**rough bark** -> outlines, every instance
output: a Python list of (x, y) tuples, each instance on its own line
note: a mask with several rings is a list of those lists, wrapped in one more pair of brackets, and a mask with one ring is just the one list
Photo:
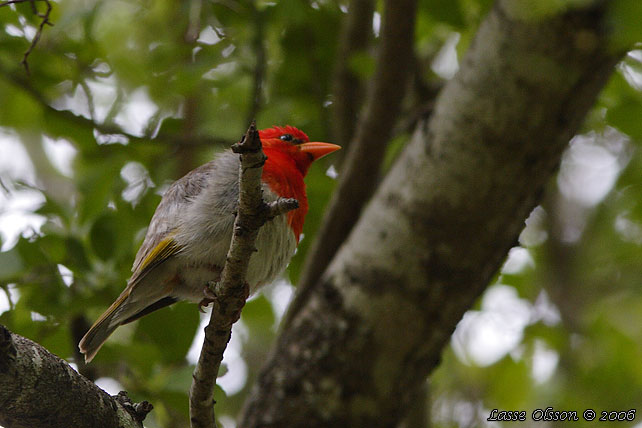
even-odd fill
[(522, 20), (510, 15), (500, 0), (484, 20), (455, 77), (444, 87), (429, 123), (420, 124), (411, 141), (377, 191), (353, 231), (281, 335), (246, 406), (240, 427), (392, 426), (399, 421), (428, 374), (437, 366), (441, 353), (458, 321), (487, 285), (518, 236), (527, 215), (537, 203), (545, 185), (558, 166), (562, 152), (579, 126), (621, 56), (608, 48), (604, 2), (540, 20)]
[(144, 417), (152, 409), (148, 403), (132, 404), (122, 396), (112, 397), (72, 369), (65, 361), (50, 353), (38, 344), (11, 332), (0, 324), (0, 425), (9, 428), (66, 428), (70, 427), (141, 428)]

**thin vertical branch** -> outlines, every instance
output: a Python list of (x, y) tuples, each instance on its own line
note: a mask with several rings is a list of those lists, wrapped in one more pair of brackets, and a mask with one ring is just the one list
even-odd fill
[(255, 241), (261, 226), (268, 220), (298, 207), (298, 202), (294, 199), (280, 199), (268, 204), (262, 198), (261, 176), (265, 158), (256, 125), (253, 121), (242, 140), (232, 147), (233, 151), (240, 154), (239, 183), (239, 200), (238, 211), (234, 225), (234, 232), (220, 280), (212, 290), (215, 295), (209, 323), (205, 329), (204, 343), (193, 376), (193, 381), (190, 391), (190, 419), (192, 428), (211, 428), (216, 427), (214, 410), (213, 389), (226, 346), (230, 339), (232, 326), (238, 319), (249, 293), (249, 289), (245, 280), (250, 258), (255, 251)]
[(365, 114), (360, 122), (354, 139), (350, 146), (339, 184), (331, 200), (316, 239), (307, 257), (299, 287), (299, 292), (288, 313), (286, 324), (296, 313), (312, 286), (318, 280), (333, 256), (346, 238), (358, 218), (363, 207), (373, 193), (387, 145), (405, 94), (408, 71), (411, 65), (414, 39), (414, 28), (417, 4), (416, 0), (386, 0), (384, 6), (383, 25), (375, 75), (367, 97)]
[(265, 28), (263, 14), (257, 9), (254, 1), (250, 2), (251, 14), (253, 19), (254, 33), (252, 44), (252, 48), (255, 58), (255, 63), (253, 75), (253, 86), (247, 118), (248, 123), (256, 117), (263, 103), (263, 87), (266, 71)]
[[(200, 32), (202, 7), (201, 0), (190, 0), (188, 5), (189, 9), (187, 28), (183, 36), (181, 41), (186, 47), (180, 59), (187, 66), (191, 66), (194, 60), (193, 53), (193, 49), (196, 45)], [(182, 104), (183, 115), (182, 128), (183, 141), (191, 141), (196, 134), (199, 122), (199, 115), (201, 100), (201, 91), (197, 89), (184, 94), (184, 100)], [(195, 165), (195, 153), (187, 144), (179, 144), (177, 147), (177, 153), (178, 167), (181, 175), (191, 171)], [(179, 1), (176, 4), (177, 7), (183, 7), (183, 2)]]
[[(36, 15), (42, 19), (39, 25), (35, 35), (29, 47), (22, 57), (21, 63), (24, 67), (28, 76), (30, 73), (28, 62), (28, 58), (31, 53), (35, 48), (42, 35), (45, 24), (46, 25), (54, 26), (49, 20), (50, 14), (52, 10), (52, 6), (49, 0), (43, 0), (46, 6), (46, 9), (44, 13), (39, 13), (35, 4), (35, 0), (30, 0), (33, 10)], [(0, 4), (1, 7), (5, 4)]]
[(343, 25), (333, 83), (332, 127), (333, 139), (336, 143), (347, 149), (356, 127), (358, 113), (362, 99), (363, 85), (359, 78), (352, 69), (350, 64), (355, 54), (366, 51), (372, 32), (372, 23), (374, 8), (374, 0), (351, 0), (349, 10)]
[(198, 40), (200, 33), (201, 22), (202, 0), (191, 0), (189, 3), (188, 27), (184, 35), (184, 41), (188, 44), (193, 44)]
[(94, 99), (93, 98), (93, 94), (87, 83), (86, 79), (81, 79), (79, 84), (83, 90), (87, 98), (87, 105), (89, 116), (92, 121), (97, 122)]

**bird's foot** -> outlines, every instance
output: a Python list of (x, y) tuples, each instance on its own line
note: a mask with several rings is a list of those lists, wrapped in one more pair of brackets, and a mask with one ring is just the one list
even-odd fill
[(203, 290), (203, 299), (199, 303), (199, 310), (201, 313), (205, 313), (204, 308), (208, 306), (209, 304), (214, 302), (218, 300), (217, 296), (213, 290), (216, 286), (216, 282), (213, 282), (206, 284)]
[[(218, 301), (218, 296), (215, 291), (218, 284), (212, 281), (207, 284), (203, 289), (203, 299), (199, 303), (199, 311), (203, 313), (205, 312), (204, 308), (208, 306), (211, 303)], [(247, 300), (250, 294), (250, 286), (246, 281), (243, 286), (242, 292), (243, 300)], [(241, 309), (233, 316), (236, 320), (240, 317)]]

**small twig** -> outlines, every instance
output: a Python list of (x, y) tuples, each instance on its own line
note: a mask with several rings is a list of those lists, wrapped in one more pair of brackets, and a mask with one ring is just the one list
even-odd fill
[(221, 39), (225, 39), (226, 37), (225, 33), (215, 26), (212, 26), (212, 28), (216, 35)]
[[(44, 14), (39, 13), (35, 5), (35, 0), (29, 0), (31, 4), (35, 14), (42, 19), (34, 37), (29, 47), (23, 56), (21, 63), (24, 67), (27, 75), (30, 75), (30, 72), (27, 60), (32, 51), (34, 50), (42, 34), (45, 25), (47, 24), (53, 26), (49, 19), (52, 8), (52, 6), (49, 0), (43, 0), (47, 8)], [(15, 4), (19, 2), (14, 0)], [(1, 6), (5, 4), (0, 4)]]
[(115, 88), (116, 92), (116, 96), (107, 113), (103, 122), (103, 125), (112, 126), (115, 122), (115, 118), (121, 110), (124, 100), (125, 95), (124, 91), (121, 86), (120, 82), (117, 82)]
[[(8, 1), (4, 1), (0, 2), (0, 7), (7, 6), (13, 4), (17, 4), (24, 3), (28, 2), (34, 4), (32, 3), (36, 0), (6, 0)], [(37, 0), (40, 1), (49, 1), (47, 0)]]
[(265, 38), (264, 19), (263, 15), (256, 7), (254, 1), (250, 2), (251, 13), (253, 18), (254, 30), (254, 34), (252, 44), (252, 48), (254, 55), (256, 61), (253, 74), (253, 86), (248, 115), (248, 121), (252, 121), (252, 118), (256, 117), (263, 103), (263, 88), (266, 71), (266, 57)]
[(184, 38), (185, 42), (191, 44), (195, 43), (198, 39), (200, 35), (201, 27), (201, 22), (202, 0), (191, 0), (189, 3), (189, 10), (188, 27), (185, 33)]
[(213, 389), (226, 346), (230, 339), (232, 324), (238, 320), (249, 293), (249, 287), (245, 280), (250, 258), (255, 250), (255, 241), (261, 226), (267, 221), (298, 207), (298, 202), (293, 199), (280, 199), (268, 204), (263, 200), (261, 182), (263, 166), (266, 159), (255, 124), (253, 120), (245, 135), (240, 142), (232, 146), (233, 151), (240, 154), (239, 187), (239, 199), (238, 212), (235, 220), (233, 236), (222, 273), (220, 282), (215, 285), (213, 292), (216, 296), (212, 309), (209, 323), (205, 330), (205, 337), (200, 356), (193, 375), (193, 381), (190, 392), (190, 419), (192, 428), (211, 428), (216, 427), (214, 411)]
[(96, 117), (94, 100), (93, 95), (86, 80), (82, 79), (79, 84), (85, 93), (87, 100), (87, 105), (90, 119), (95, 122), (97, 121)]
[(29, 80), (0, 66), (0, 73), (8, 82), (24, 91), (43, 107), (47, 113), (61, 121), (71, 123), (74, 127), (97, 132), (104, 135), (120, 136), (133, 143), (144, 143), (152, 140), (173, 146), (179, 144), (189, 145), (190, 147), (220, 145), (229, 147), (232, 142), (226, 138), (201, 135), (196, 135), (189, 139), (169, 132), (160, 132), (155, 135), (138, 136), (128, 133), (113, 123), (113, 118), (118, 114), (125, 93), (119, 89), (117, 93), (117, 97), (102, 123), (94, 121), (83, 116), (77, 115), (68, 110), (59, 110), (51, 106), (45, 96), (32, 86)]
[(2, 177), (0, 177), (0, 188), (8, 195), (12, 193), (10, 189), (7, 186), (2, 179)]

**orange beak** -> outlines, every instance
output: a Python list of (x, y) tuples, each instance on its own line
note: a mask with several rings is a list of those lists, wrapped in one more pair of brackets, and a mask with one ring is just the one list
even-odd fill
[(321, 142), (307, 142), (299, 145), (301, 152), (307, 153), (311, 156), (313, 161), (317, 160), (324, 156), (329, 154), (341, 148), (340, 146), (334, 144)]

